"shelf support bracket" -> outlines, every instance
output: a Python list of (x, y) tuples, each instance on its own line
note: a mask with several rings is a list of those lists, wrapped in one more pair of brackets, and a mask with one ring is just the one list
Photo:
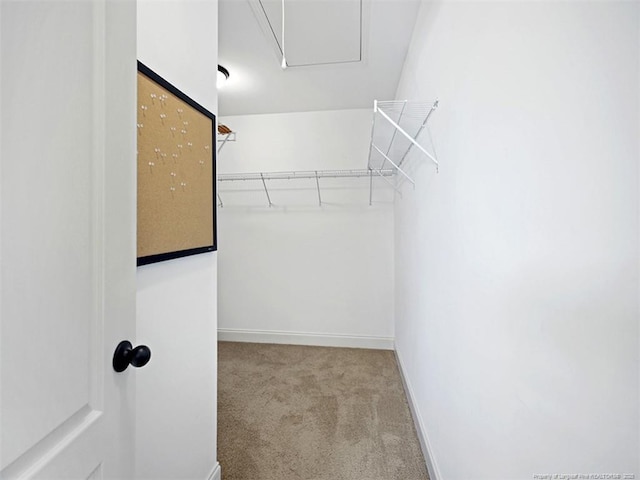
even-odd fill
[(316, 182), (319, 205), (320, 206), (322, 206), (322, 202), (321, 198), (318, 173), (319, 172), (315, 171), (315, 178)]
[(369, 170), (374, 171), (384, 180), (384, 181), (392, 187), (395, 192), (399, 194), (400, 197), (402, 197), (401, 191), (389, 180), (382, 174), (382, 170), (372, 169)]
[(273, 204), (272, 203), (269, 194), (264, 177), (263, 173), (260, 173), (260, 176), (262, 181), (266, 196), (267, 196), (268, 202), (269, 207), (272, 207)]
[(415, 182), (397, 165), (383, 152), (375, 145), (372, 144), (373, 148), (381, 154), (385, 159), (387, 161), (393, 165), (396, 169), (399, 172), (412, 183), (412, 184), (415, 188)]
[(219, 202), (219, 207), (223, 208), (224, 206), (220, 196), (219, 193), (216, 192), (217, 197)]
[(230, 133), (226, 134), (226, 135), (224, 139), (219, 146), (217, 150), (218, 155), (226, 143), (229, 139), (233, 132)]
[(439, 162), (426, 150), (412, 137), (386, 114), (381, 108), (377, 108), (377, 112), (381, 114), (389, 123), (411, 142), (411, 144), (415, 146), (420, 150), (429, 158), (434, 162), (437, 167), (439, 167)]
[(372, 174), (373, 176), (373, 172), (370, 168), (369, 170), (369, 184), (370, 188), (369, 199), (369, 206), (372, 206), (372, 195), (373, 179)]
[(373, 140), (374, 136), (376, 121), (376, 117), (375, 113), (377, 112), (378, 108), (377, 104), (377, 100), (374, 100), (374, 113), (372, 121), (371, 134), (371, 139), (369, 147), (369, 151), (368, 155), (369, 163), (368, 167), (371, 171), (370, 157), (371, 158)]
[[(392, 137), (386, 152), (386, 155), (389, 155), (392, 146), (394, 141), (397, 134), (397, 130), (394, 130), (393, 133)], [(402, 108), (398, 117), (397, 123), (400, 124), (406, 107), (408, 101), (404, 100)]]
[[(438, 106), (439, 102), (437, 99), (432, 106), (426, 117), (424, 121), (413, 138), (416, 139), (427, 125), (429, 119), (432, 114)], [(414, 144), (411, 144), (406, 151), (398, 163), (400, 167), (411, 150)], [(436, 171), (439, 172), (439, 164), (436, 163)]]

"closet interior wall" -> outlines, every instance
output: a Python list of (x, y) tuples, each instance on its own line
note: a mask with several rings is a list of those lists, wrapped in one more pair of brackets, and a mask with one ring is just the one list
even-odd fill
[[(196, 479), (215, 478), (212, 472), (217, 471), (216, 450), (217, 354), (217, 252), (211, 252), (142, 266), (137, 269), (137, 343), (149, 345), (153, 352), (152, 360), (136, 378), (137, 415), (136, 432), (136, 479), (141, 480), (189, 478)], [(137, 55), (139, 60), (210, 111), (217, 114), (217, 89), (210, 87), (215, 83), (217, 56), (217, 26), (218, 0), (203, 2), (158, 2), (154, 0), (137, 0)], [(180, 395), (176, 392), (191, 392), (187, 395)]]
[(438, 175), (427, 163), (414, 170), (415, 190), (406, 185), (395, 204), (396, 345), (431, 462), (433, 479), (524, 479), (587, 475), (639, 476), (638, 437), (638, 269), (639, 47), (640, 3), (614, 2), (423, 2), (396, 98), (440, 98), (441, 104), (429, 124), (441, 163)]
[[(316, 179), (269, 180), (269, 195), (273, 205), (269, 207), (262, 183), (258, 180), (217, 183), (224, 208), (218, 207), (219, 261), (219, 324), (220, 338), (260, 341), (289, 341), (295, 337), (297, 343), (304, 343), (391, 348), (393, 335), (393, 190), (380, 178), (376, 177), (371, 207), (369, 203), (369, 177), (355, 178), (320, 179), (322, 200), (319, 206)], [(366, 169), (371, 129), (371, 109), (251, 115), (221, 117), (219, 121), (236, 131), (236, 141), (225, 144), (218, 157), (218, 174), (260, 172)]]

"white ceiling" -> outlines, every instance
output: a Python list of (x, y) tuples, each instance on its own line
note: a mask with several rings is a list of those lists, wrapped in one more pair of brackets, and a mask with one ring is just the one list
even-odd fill
[(288, 68), (281, 68), (282, 56), (282, 0), (219, 0), (219, 64), (229, 69), (230, 77), (227, 83), (219, 92), (219, 115), (224, 116), (233, 115), (364, 108), (372, 108), (374, 99), (389, 100), (394, 97), (416, 18), (420, 0), (285, 0), (285, 50)]

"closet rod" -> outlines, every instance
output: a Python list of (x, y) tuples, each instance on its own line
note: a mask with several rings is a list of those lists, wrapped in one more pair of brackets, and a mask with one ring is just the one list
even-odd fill
[[(217, 174), (217, 181), (226, 182), (256, 180), (282, 180), (305, 179), (330, 178), (347, 178), (370, 177), (370, 169), (360, 169), (358, 170), (329, 170), (307, 171), (271, 172), (244, 173), (242, 174), (235, 173), (229, 174)], [(375, 171), (379, 176), (386, 177), (391, 177), (395, 172), (391, 169), (376, 170)]]

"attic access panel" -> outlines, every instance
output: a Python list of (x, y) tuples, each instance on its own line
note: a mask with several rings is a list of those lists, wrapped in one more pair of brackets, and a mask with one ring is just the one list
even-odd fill
[[(362, 0), (284, 0), (285, 16), (285, 50), (288, 67), (294, 67), (328, 64), (360, 62), (362, 58)], [(282, 0), (250, 0), (255, 14), (267, 37), (274, 47), (279, 57), (282, 57)]]

